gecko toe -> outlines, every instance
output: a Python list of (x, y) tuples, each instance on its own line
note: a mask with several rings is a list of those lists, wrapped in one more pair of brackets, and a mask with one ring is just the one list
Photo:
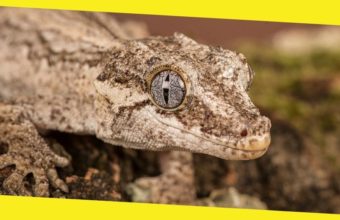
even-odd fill
[(4, 189), (10, 193), (13, 194), (18, 194), (18, 190), (22, 184), (22, 183), (24, 176), (16, 172), (14, 172), (8, 177), (7, 177), (3, 184)]
[(68, 187), (64, 181), (59, 178), (57, 173), (55, 169), (49, 169), (47, 173), (48, 179), (49, 177), (50, 182), (53, 187), (58, 188), (67, 193), (69, 192), (69, 191)]
[(70, 164), (70, 160), (65, 157), (60, 156), (56, 154), (54, 154), (53, 161), (56, 166), (61, 167), (65, 167), (69, 165)]
[(33, 188), (33, 189), (35, 196), (46, 197), (50, 196), (49, 195), (49, 184), (48, 179), (46, 175), (44, 170), (42, 169), (38, 169), (34, 171), (33, 174), (35, 180), (35, 184)]

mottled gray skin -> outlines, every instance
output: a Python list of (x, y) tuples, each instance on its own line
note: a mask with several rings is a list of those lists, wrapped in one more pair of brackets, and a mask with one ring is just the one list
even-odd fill
[[(23, 9), (0, 9), (0, 100), (4, 100), (0, 107), (0, 133), (7, 134), (0, 137), (0, 142), (9, 146), (9, 153), (0, 156), (0, 168), (13, 164), (17, 164), (16, 171), (5, 184), (9, 192), (15, 194), (30, 194), (20, 184), (23, 177), (32, 172), (37, 180), (34, 195), (48, 195), (48, 182), (67, 192), (67, 187), (56, 175), (54, 166), (65, 166), (68, 162), (51, 152), (36, 130), (55, 130), (79, 134), (93, 134), (103, 141), (124, 147), (148, 150), (181, 150), (207, 154), (225, 159), (242, 160), (257, 158), (265, 153), (270, 143), (270, 120), (260, 114), (249, 98), (246, 92), (251, 84), (254, 74), (243, 55), (218, 47), (212, 47), (200, 44), (182, 34), (177, 33), (168, 37), (148, 37), (137, 39), (138, 34), (128, 33), (108, 14), (99, 14)], [(195, 195), (192, 185), (191, 155), (185, 152), (174, 152), (165, 156), (164, 174), (158, 178), (137, 181), (137, 185), (151, 188), (148, 201), (157, 202), (189, 202)], [(182, 75), (186, 88), (186, 94), (183, 102), (178, 108), (164, 109), (153, 100), (150, 90), (151, 76), (157, 69), (165, 66)], [(17, 129), (27, 130), (26, 136), (18, 137)], [(178, 181), (181, 172), (188, 181)], [(24, 155), (17, 153), (19, 148), (27, 151)], [(170, 183), (173, 178), (178, 186), (172, 187)], [(29, 159), (22, 165), (25, 157)], [(9, 184), (17, 180), (18, 184)], [(183, 183), (182, 191), (179, 183)]]

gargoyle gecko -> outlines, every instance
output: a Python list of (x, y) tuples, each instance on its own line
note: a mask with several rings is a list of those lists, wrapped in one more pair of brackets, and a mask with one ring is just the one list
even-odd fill
[[(0, 169), (10, 165), (16, 165), (15, 170), (4, 182), (4, 187), (10, 194), (45, 196), (49, 195), (49, 184), (66, 192), (69, 187), (58, 177), (55, 167), (68, 165), (69, 160), (53, 152), (40, 134), (40, 130), (54, 130), (79, 134), (91, 134), (108, 143), (130, 148), (161, 151), (161, 166), (162, 174), (158, 177), (138, 179), (134, 185), (149, 190), (146, 201), (166, 203), (186, 203), (192, 201), (196, 195), (193, 184), (192, 156), (190, 152), (206, 154), (229, 160), (246, 160), (261, 157), (266, 151), (270, 142), (270, 120), (259, 113), (247, 94), (254, 75), (243, 54), (217, 47), (203, 45), (184, 35), (179, 33), (166, 37), (146, 37), (139, 39), (128, 34), (110, 14), (41, 10), (1, 8), (0, 13), (0, 128), (0, 144), (8, 147), (8, 151), (0, 156)], [(36, 181), (32, 192), (25, 188), (23, 181), (24, 177), (31, 173)]]

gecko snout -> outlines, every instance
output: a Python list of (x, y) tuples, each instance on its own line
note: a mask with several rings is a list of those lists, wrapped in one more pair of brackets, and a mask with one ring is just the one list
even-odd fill
[(242, 147), (244, 150), (251, 151), (257, 151), (266, 150), (268, 147), (271, 141), (270, 130), (271, 126), (271, 122), (270, 121), (267, 117), (262, 116), (255, 122), (251, 124), (241, 130), (239, 136), (240, 134), (241, 139), (239, 143)]

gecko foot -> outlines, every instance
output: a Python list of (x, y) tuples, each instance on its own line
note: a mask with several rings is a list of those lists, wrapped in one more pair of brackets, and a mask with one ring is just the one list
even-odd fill
[[(10, 152), (0, 156), (0, 169), (10, 166), (15, 165), (15, 170), (5, 179), (3, 183), (3, 187), (8, 194), (19, 195), (30, 195), (41, 196), (45, 197), (49, 196), (49, 184), (56, 188), (58, 188), (65, 192), (68, 192), (68, 188), (66, 184), (59, 178), (56, 171), (55, 166), (63, 167), (68, 165), (69, 163), (68, 159), (56, 155), (52, 152), (43, 156), (43, 154), (36, 155), (21, 153), (19, 154), (15, 152)], [(24, 180), (29, 174), (33, 174), (34, 185), (31, 193), (27, 188), (28, 182)]]
[[(39, 134), (33, 124), (28, 120), (14, 107), (0, 105), (0, 148), (4, 148), (6, 150), (2, 150), (3, 154), (0, 154), (0, 169), (15, 165), (14, 171), (3, 181), (3, 188), (8, 194), (19, 195), (49, 196), (49, 184), (56, 188), (58, 188), (65, 192), (68, 192), (68, 187), (57, 175), (56, 167), (65, 167), (70, 163), (69, 159), (60, 156), (53, 152), (43, 138)], [(31, 187), (28, 180), (29, 175), (33, 175), (33, 186)]]
[(185, 152), (175, 152), (169, 152), (163, 153), (160, 159), (162, 174), (156, 177), (143, 177), (128, 185), (127, 192), (135, 202), (145, 202), (169, 204), (189, 204), (193, 203), (195, 199), (194, 176), (192, 166), (192, 157), (191, 153)]

